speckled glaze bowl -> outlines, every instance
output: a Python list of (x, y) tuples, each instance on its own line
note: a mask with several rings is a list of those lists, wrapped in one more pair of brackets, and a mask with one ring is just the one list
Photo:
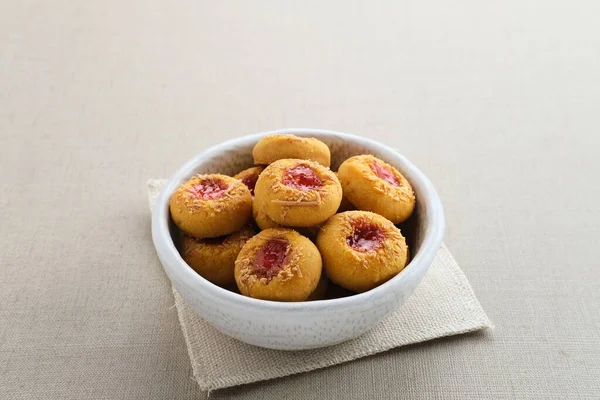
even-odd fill
[[(241, 341), (261, 347), (286, 350), (310, 349), (328, 346), (352, 339), (368, 331), (401, 306), (412, 293), (428, 270), (442, 242), (444, 227), (444, 219), (442, 207), (436, 191), (426, 176), (403, 156), (390, 147), (372, 140), (339, 132), (309, 129), (285, 129), (246, 136), (227, 141), (202, 152), (186, 163), (170, 177), (155, 204), (152, 219), (152, 235), (159, 259), (173, 284), (188, 304), (201, 316), (219, 331)], [(332, 155), (332, 170), (336, 170), (340, 163), (348, 157), (361, 154), (371, 154), (398, 168), (411, 183), (416, 194), (417, 204), (412, 220), (410, 240), (412, 259), (409, 265), (399, 274), (387, 282), (367, 292), (339, 299), (291, 303), (267, 301), (249, 298), (221, 288), (204, 279), (192, 270), (179, 255), (172, 238), (173, 227), (169, 212), (169, 199), (176, 188), (195, 174), (202, 173), (221, 173), (232, 175), (252, 165), (252, 147), (263, 136), (290, 132), (299, 136), (315, 137), (324, 142), (330, 147)]]

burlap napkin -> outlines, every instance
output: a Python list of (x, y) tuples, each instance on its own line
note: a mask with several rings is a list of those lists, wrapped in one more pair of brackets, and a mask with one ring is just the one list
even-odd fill
[[(192, 310), (186, 304), (177, 291), (173, 289), (175, 302), (196, 380), (203, 390), (212, 390), (275, 378), (326, 367), (382, 352), (397, 347), (442, 337), (470, 332), (491, 327), (490, 321), (475, 296), (466, 278), (444, 244), (439, 251), (426, 277), (403, 306), (371, 331), (354, 340), (323, 349), (288, 352), (265, 349), (245, 344), (222, 334), (213, 328)], [(152, 179), (147, 182), (151, 208), (165, 181)]]

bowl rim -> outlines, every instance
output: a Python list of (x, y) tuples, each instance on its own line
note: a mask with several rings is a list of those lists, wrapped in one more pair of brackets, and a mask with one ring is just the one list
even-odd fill
[[(294, 312), (315, 312), (320, 310), (338, 308), (353, 304), (367, 302), (383, 296), (388, 296), (401, 286), (405, 280), (418, 280), (421, 272), (425, 273), (431, 264), (425, 258), (433, 258), (442, 244), (445, 223), (442, 205), (436, 190), (425, 174), (394, 148), (371, 139), (351, 134), (330, 130), (303, 128), (286, 128), (236, 137), (212, 146), (192, 157), (170, 176), (156, 199), (152, 213), (152, 237), (157, 253), (169, 278), (174, 274), (218, 301), (253, 308), (258, 307), (263, 310)], [(179, 186), (179, 182), (206, 159), (210, 159), (226, 149), (257, 142), (262, 137), (276, 134), (297, 134), (301, 136), (319, 135), (333, 136), (343, 140), (356, 142), (360, 145), (377, 148), (383, 153), (387, 153), (401, 160), (403, 174), (411, 175), (411, 180), (418, 180), (423, 192), (420, 196), (420, 201), (427, 203), (428, 215), (431, 222), (425, 233), (420, 249), (413, 257), (408, 265), (397, 275), (379, 286), (368, 291), (341, 298), (298, 302), (281, 302), (251, 298), (217, 286), (196, 273), (182, 258), (176, 248), (169, 230), (169, 202), (172, 192)], [(163, 264), (169, 264), (169, 268)]]

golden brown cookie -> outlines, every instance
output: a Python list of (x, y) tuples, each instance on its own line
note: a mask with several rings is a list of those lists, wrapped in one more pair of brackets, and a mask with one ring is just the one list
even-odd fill
[(254, 190), (259, 174), (265, 169), (261, 166), (256, 166), (244, 170), (235, 175), (234, 174), (234, 178), (241, 180), (248, 188), (254, 197)]
[(342, 193), (340, 182), (334, 173), (316, 162), (294, 159), (283, 159), (270, 164), (260, 175), (255, 188), (255, 207), (276, 223), (284, 226), (301, 227), (309, 227), (322, 224), (338, 210), (341, 201)]
[(226, 236), (215, 238), (198, 239), (188, 235), (184, 235), (181, 248), (181, 253), (182, 257), (191, 268), (203, 277), (213, 283), (220, 286), (227, 287), (231, 285), (235, 286), (234, 271), (235, 260), (246, 241), (255, 234), (254, 229), (250, 226), (246, 226), (241, 230)]
[(264, 137), (255, 145), (252, 152), (255, 164), (267, 165), (281, 159), (288, 159), (292, 158), (296, 159), (311, 160), (317, 162), (326, 167), (330, 167), (330, 151), (326, 144), (317, 139), (301, 137), (290, 134), (277, 134)]
[(267, 300), (282, 301), (304, 301), (315, 291), (321, 276), (322, 268), (321, 257), (317, 248), (312, 242), (295, 231), (290, 229), (265, 229), (246, 242), (236, 260), (234, 273), (237, 286), (242, 294), (250, 297)]
[(371, 211), (383, 216), (396, 224), (405, 221), (413, 212), (415, 205), (415, 196), (411, 185), (399, 171), (390, 165), (371, 155), (361, 155), (352, 157), (343, 162), (338, 171), (338, 175), (343, 189), (344, 196), (355, 206), (360, 210)]
[(213, 174), (211, 175), (197, 175), (179, 187), (173, 194), (170, 200), (170, 211), (174, 222), (184, 233), (199, 238), (216, 237), (230, 234), (241, 229), (248, 221), (251, 216), (252, 208), (252, 197), (248, 188), (241, 181), (225, 175)]
[(371, 289), (389, 280), (401, 271), (406, 264), (407, 254), (407, 247), (405, 239), (398, 228), (390, 221), (375, 213), (363, 211), (349, 211), (332, 216), (322, 228), (317, 237), (317, 245), (322, 256), (325, 273), (332, 282), (348, 290), (356, 292), (363, 292)]
[(263, 230), (271, 228), (280, 228), (284, 226), (278, 224), (267, 216), (261, 206), (262, 203), (259, 204), (254, 198), (252, 209), (254, 221), (255, 221), (260, 230)]

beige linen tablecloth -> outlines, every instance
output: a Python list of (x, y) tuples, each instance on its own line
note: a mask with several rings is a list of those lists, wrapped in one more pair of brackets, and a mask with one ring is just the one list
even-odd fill
[(267, 1), (263, 2), (67, 1), (0, 1), (0, 399), (206, 398), (193, 380), (168, 281), (156, 259), (150, 238), (145, 181), (148, 176), (167, 176), (192, 155), (228, 137), (283, 127), (318, 127), (358, 133), (397, 147), (429, 175), (442, 197), (447, 218), (446, 241), (497, 329), (487, 334), (447, 339), (405, 348), (319, 371), (211, 393), (211, 398), (301, 399), (474, 398), (597, 398), (600, 391), (600, 274), (597, 245), (600, 237), (600, 209), (598, 205), (600, 70), (600, 9), (596, 1), (528, 0), (443, 2)]

